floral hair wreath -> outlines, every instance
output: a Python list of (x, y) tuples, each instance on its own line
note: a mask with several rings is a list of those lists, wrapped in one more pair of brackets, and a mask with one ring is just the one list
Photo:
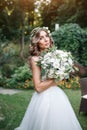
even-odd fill
[(50, 29), (49, 31), (48, 27), (36, 27), (36, 28), (32, 30), (30, 37), (31, 40), (36, 34), (37, 33), (41, 30), (47, 31), (49, 35), (50, 36), (51, 36)]

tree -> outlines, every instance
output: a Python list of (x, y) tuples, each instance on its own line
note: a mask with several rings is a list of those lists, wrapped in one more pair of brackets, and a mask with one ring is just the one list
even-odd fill
[(76, 1), (77, 13), (77, 17), (75, 22), (79, 24), (79, 25), (83, 27), (87, 27), (87, 4), (86, 0), (79, 0), (81, 1), (77, 0)]
[(7, 38), (10, 37), (11, 37), (10, 32), (11, 29), (10, 24), (10, 16), (13, 11), (14, 5), (14, 1), (12, 0), (5, 0), (7, 1), (3, 0), (5, 1), (1, 0), (0, 3), (0, 28), (1, 28), (3, 33)]
[(51, 2), (47, 5), (45, 5), (42, 3), (41, 13), (43, 22), (43, 25), (45, 25), (51, 28), (53, 27), (55, 23), (60, 23), (58, 24), (62, 25), (66, 23), (76, 23), (80, 25), (82, 27), (86, 27), (87, 25), (87, 2), (84, 0), (71, 0), (73, 1), (69, 0), (51, 0)]
[(29, 26), (33, 26), (34, 20), (34, 15), (32, 15), (33, 13), (31, 12), (34, 12), (34, 0), (30, 1), (32, 0), (3, 0), (5, 1), (1, 0), (0, 3), (1, 1), (0, 6), (0, 12), (1, 10), (0, 17), (0, 28), (2, 29), (2, 33), (5, 35), (8, 40), (17, 39), (15, 40), (20, 39), (20, 46), (21, 44), (20, 54), (21, 58), (24, 58), (23, 53), (24, 48), (24, 44), (25, 30), (26, 32), (25, 28), (29, 29), (28, 28)]
[(77, 23), (82, 27), (86, 27), (87, 25), (87, 2), (84, 0), (79, 0), (81, 1), (77, 0), (72, 0), (74, 1), (68, 0), (62, 0), (65, 2), (58, 8), (57, 13), (58, 14), (56, 18), (56, 21), (61, 24), (70, 23)]
[(43, 25), (47, 26), (51, 29), (54, 25), (55, 24), (55, 20), (57, 16), (58, 15), (57, 10), (62, 3), (63, 5), (63, 0), (51, 0), (51, 2), (47, 5), (44, 6), (42, 5), (44, 7), (42, 11), (41, 12), (43, 23)]
[[(26, 18), (26, 13), (30, 14), (28, 15), (27, 16), (29, 17), (31, 12), (34, 11), (34, 0), (30, 1), (32, 0), (18, 0), (18, 4), (17, 2), (21, 15), (21, 24), (20, 22), (21, 26), (21, 33), (20, 44), (21, 42), (20, 46), (21, 44), (20, 51), (20, 55), (23, 60), (24, 58), (24, 44), (25, 30), (25, 26)], [(29, 18), (28, 17), (28, 19), (29, 19)], [(33, 23), (33, 22), (32, 21), (32, 23)]]

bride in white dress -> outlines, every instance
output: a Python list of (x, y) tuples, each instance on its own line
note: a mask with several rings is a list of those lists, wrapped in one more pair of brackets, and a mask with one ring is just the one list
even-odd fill
[(67, 97), (63, 91), (63, 90), (58, 87), (54, 79), (46, 79), (42, 80), (41, 73), (41, 69), (38, 65), (37, 67), (38, 56), (39, 56), (41, 52), (50, 47), (52, 47), (53, 43), (53, 40), (49, 33), (48, 29), (41, 27), (43, 28), (38, 28), (40, 27), (36, 28), (31, 32), (31, 39), (30, 56), (31, 56), (30, 60), (29, 60), (32, 71), (34, 86), (36, 91), (35, 92), (33, 95), (29, 105), (26, 111), (22, 121), (19, 127), (15, 128), (15, 130), (82, 130), (82, 129), (78, 121), (71, 105)]

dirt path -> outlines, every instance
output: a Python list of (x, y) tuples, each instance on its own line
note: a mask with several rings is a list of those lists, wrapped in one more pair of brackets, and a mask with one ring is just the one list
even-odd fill
[(9, 89), (0, 87), (0, 94), (7, 94), (11, 95), (16, 93), (21, 92), (21, 90), (13, 89)]

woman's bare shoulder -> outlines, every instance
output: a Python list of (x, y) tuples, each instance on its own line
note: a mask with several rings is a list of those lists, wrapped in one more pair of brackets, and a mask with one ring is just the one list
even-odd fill
[(31, 59), (31, 61), (37, 62), (39, 59), (39, 57), (37, 56), (32, 56)]
[(37, 62), (38, 62), (39, 58), (38, 56), (32, 56), (30, 60), (31, 66), (34, 66), (32, 65), (36, 66)]
[(31, 58), (31, 62), (30, 60), (32, 70), (36, 70), (35, 71), (39, 69), (40, 69), (38, 65), (37, 66), (39, 57), (37, 56), (32, 56)]

